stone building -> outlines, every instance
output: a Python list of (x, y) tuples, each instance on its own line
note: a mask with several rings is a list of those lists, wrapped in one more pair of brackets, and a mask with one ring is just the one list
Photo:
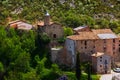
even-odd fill
[(91, 61), (92, 61), (92, 57), (91, 56), (93, 53), (102, 52), (106, 54), (111, 56), (112, 62), (118, 61), (118, 59), (116, 57), (118, 56), (119, 50), (119, 38), (109, 29), (93, 29), (89, 31), (82, 31), (84, 32), (79, 31), (76, 33), (79, 33), (71, 36), (69, 36), (67, 37), (66, 44), (67, 50), (70, 56), (71, 54), (72, 58), (72, 62), (74, 66), (75, 65), (76, 59), (76, 52), (79, 52), (80, 54), (80, 58), (82, 62)]
[(94, 67), (91, 69), (95, 72), (104, 74), (111, 73), (111, 57), (109, 55), (99, 52), (92, 54), (92, 66)]
[(91, 31), (89, 26), (80, 26), (78, 27), (73, 29), (74, 33), (77, 34), (79, 33), (77, 32), (82, 32)]
[(63, 28), (61, 24), (53, 22), (50, 21), (50, 17), (49, 13), (46, 13), (44, 17), (44, 22), (42, 21), (38, 22), (37, 26), (38, 26), (39, 31), (47, 33), (48, 36), (53, 39), (57, 39), (63, 37), (64, 31), (63, 33)]

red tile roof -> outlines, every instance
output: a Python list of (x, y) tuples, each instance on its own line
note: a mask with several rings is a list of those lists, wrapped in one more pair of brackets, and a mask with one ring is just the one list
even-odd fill
[(112, 30), (110, 29), (92, 29), (92, 32), (95, 34), (101, 34), (108, 33), (112, 33), (113, 34)]
[[(112, 31), (111, 29), (95, 29), (97, 30), (93, 29), (92, 31), (83, 32), (79, 32), (79, 34), (77, 35), (68, 36), (67, 38), (69, 39), (76, 40), (89, 40), (98, 39), (102, 39), (97, 35), (99, 34), (111, 34), (115, 35)], [(103, 36), (104, 36), (105, 35), (103, 35)], [(116, 35), (116, 37), (117, 37), (117, 36)]]
[(69, 39), (76, 40), (86, 40), (99, 39), (97, 35), (96, 35), (92, 32), (79, 32), (79, 35), (74, 35), (66, 37)]
[(9, 22), (9, 26), (12, 28), (15, 28), (25, 30), (29, 30), (33, 28), (33, 26), (32, 25), (20, 20), (16, 20), (16, 21)]
[[(37, 23), (37, 25), (42, 26), (44, 26), (44, 22), (42, 21), (41, 21)], [(55, 22), (50, 22), (50, 25), (54, 23)]]

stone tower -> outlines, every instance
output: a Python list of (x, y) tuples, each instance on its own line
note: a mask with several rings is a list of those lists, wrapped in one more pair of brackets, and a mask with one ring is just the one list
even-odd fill
[(48, 12), (45, 14), (44, 21), (44, 25), (46, 26), (50, 24), (50, 14)]

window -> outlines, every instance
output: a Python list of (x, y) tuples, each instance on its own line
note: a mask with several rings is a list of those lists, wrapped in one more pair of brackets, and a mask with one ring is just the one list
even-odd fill
[(102, 67), (102, 65), (99, 66)]
[(56, 34), (53, 34), (53, 38), (56, 38)]
[(92, 53), (93, 53), (92, 49), (91, 52)]
[(113, 56), (115, 53), (116, 52), (113, 52)]
[(108, 64), (107, 60), (105, 60), (105, 64)]
[(99, 61), (102, 62), (102, 60)]
[(120, 44), (119, 45), (120, 47)]
[(115, 48), (116, 47), (113, 47), (113, 51)]
[(102, 57), (99, 58), (102, 59)]
[(86, 40), (84, 44), (87, 45), (87, 41)]
[(115, 43), (115, 39), (113, 39), (113, 43)]
[(86, 45), (85, 48), (86, 49), (87, 49)]

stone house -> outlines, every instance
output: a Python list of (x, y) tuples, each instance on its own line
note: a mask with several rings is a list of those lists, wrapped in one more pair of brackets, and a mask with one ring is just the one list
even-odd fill
[(70, 55), (72, 56), (72, 62), (75, 67), (76, 57), (76, 52), (79, 52), (80, 54), (80, 58), (82, 62), (90, 61), (90, 62), (92, 61), (92, 57), (91, 56), (93, 53), (102, 52), (106, 54), (111, 56), (112, 62), (118, 61), (118, 59), (116, 57), (118, 56), (119, 50), (119, 39), (116, 34), (115, 34), (109, 29), (92, 29), (91, 31), (77, 32), (79, 33), (71, 36), (68, 36), (66, 40), (66, 47), (69, 54)]
[(63, 37), (64, 32), (63, 29), (62, 25), (58, 23), (52, 22), (50, 21), (50, 17), (49, 13), (46, 13), (44, 17), (44, 21), (45, 22), (41, 21), (37, 23), (38, 29), (39, 31), (47, 33), (48, 36), (53, 39), (57, 39)]
[(101, 52), (97, 52), (97, 53), (92, 54), (92, 69), (93, 71), (98, 73), (103, 74), (111, 73), (111, 57), (110, 56), (106, 54)]
[(18, 30), (27, 30), (25, 31), (30, 30), (34, 28), (33, 25), (30, 24), (24, 21), (20, 20), (15, 20), (17, 21), (13, 21), (8, 23), (8, 27), (6, 28), (14, 28)]
[(77, 34), (79, 33), (77, 32), (82, 32), (91, 31), (89, 26), (80, 26), (78, 27), (73, 29), (74, 33)]

